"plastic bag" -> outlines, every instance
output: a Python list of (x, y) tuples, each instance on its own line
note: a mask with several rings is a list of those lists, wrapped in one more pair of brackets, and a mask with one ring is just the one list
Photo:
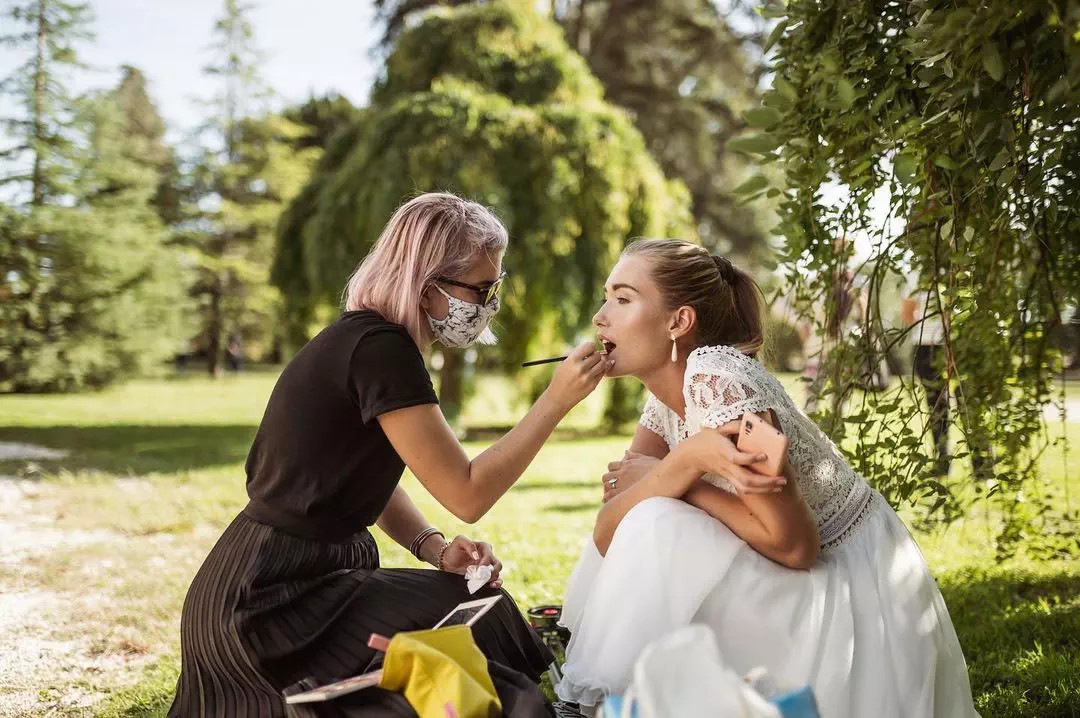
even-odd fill
[(782, 718), (778, 708), (772, 705), (734, 671), (724, 666), (712, 630), (705, 625), (689, 625), (651, 643), (643, 650), (635, 665), (632, 683), (615, 713), (606, 704), (600, 715), (604, 718), (666, 718), (673, 715), (682, 718)]

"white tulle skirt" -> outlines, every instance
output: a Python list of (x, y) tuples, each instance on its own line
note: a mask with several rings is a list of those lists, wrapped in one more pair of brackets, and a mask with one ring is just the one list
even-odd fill
[(618, 528), (605, 558), (599, 555), (590, 537), (567, 586), (562, 621), (572, 632), (562, 679), (555, 689), (561, 698), (593, 706), (607, 693), (622, 693), (627, 688), (636, 658), (647, 644), (687, 623), (705, 623), (714, 630), (723, 661), (741, 674), (764, 665), (779, 689), (812, 685), (823, 718), (914, 718), (975, 716), (965, 661), (943, 599), (917, 545), (894, 511), (877, 496), (878, 507), (852, 537), (824, 555), (810, 571), (788, 570), (757, 553), (719, 521), (681, 500), (652, 498), (631, 509)]

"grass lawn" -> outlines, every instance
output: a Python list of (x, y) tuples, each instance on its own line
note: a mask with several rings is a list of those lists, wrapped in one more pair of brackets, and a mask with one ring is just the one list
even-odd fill
[[(201, 377), (135, 382), (93, 396), (0, 396), (0, 441), (32, 444), (70, 452), (64, 459), (0, 460), (0, 542), (11, 541), (0, 557), (0, 705), (0, 715), (161, 716), (169, 704), (178, 669), (178, 622), (183, 597), (192, 576), (220, 532), (244, 503), (243, 462), (276, 375), (257, 372), (213, 382)], [(942, 586), (969, 663), (973, 687), (982, 716), (1080, 716), (1080, 569), (1068, 562), (995, 561), (988, 540), (994, 518), (979, 512), (947, 528), (919, 532), (919, 541)], [(608, 461), (626, 448), (628, 436), (593, 438), (585, 431), (594, 425), (603, 398), (598, 395), (578, 408), (513, 490), (476, 526), (464, 527), (435, 504), (409, 475), (404, 484), (434, 524), (493, 542), (504, 563), (507, 586), (522, 606), (561, 601), (562, 589), (599, 505), (599, 477)], [(511, 424), (521, 413), (499, 380), (489, 380), (467, 409), (467, 424), (489, 426)], [(1065, 495), (1065, 463), (1060, 447), (1043, 458), (1047, 479)], [(390, 544), (376, 531), (386, 565), (417, 566), (406, 551)], [(1080, 501), (1080, 471), (1068, 476), (1072, 501)], [(1080, 423), (1067, 425), (1074, 454), (1080, 446)], [(484, 443), (469, 443), (469, 453), (480, 452)]]

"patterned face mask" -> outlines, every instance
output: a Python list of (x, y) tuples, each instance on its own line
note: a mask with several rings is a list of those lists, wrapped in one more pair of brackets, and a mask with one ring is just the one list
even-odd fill
[(501, 304), (496, 296), (486, 305), (474, 304), (454, 297), (436, 285), (435, 288), (446, 297), (449, 304), (448, 315), (443, 319), (436, 319), (427, 314), (429, 325), (436, 339), (446, 347), (461, 348), (467, 347), (474, 342), (490, 345), (498, 341), (488, 326), (491, 319), (499, 310)]

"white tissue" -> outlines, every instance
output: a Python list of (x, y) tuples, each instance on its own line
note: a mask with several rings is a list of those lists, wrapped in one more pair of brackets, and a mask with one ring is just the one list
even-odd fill
[(465, 576), (467, 583), (467, 587), (470, 594), (474, 594), (481, 588), (490, 582), (493, 574), (493, 566), (489, 565), (471, 565), (466, 567)]

